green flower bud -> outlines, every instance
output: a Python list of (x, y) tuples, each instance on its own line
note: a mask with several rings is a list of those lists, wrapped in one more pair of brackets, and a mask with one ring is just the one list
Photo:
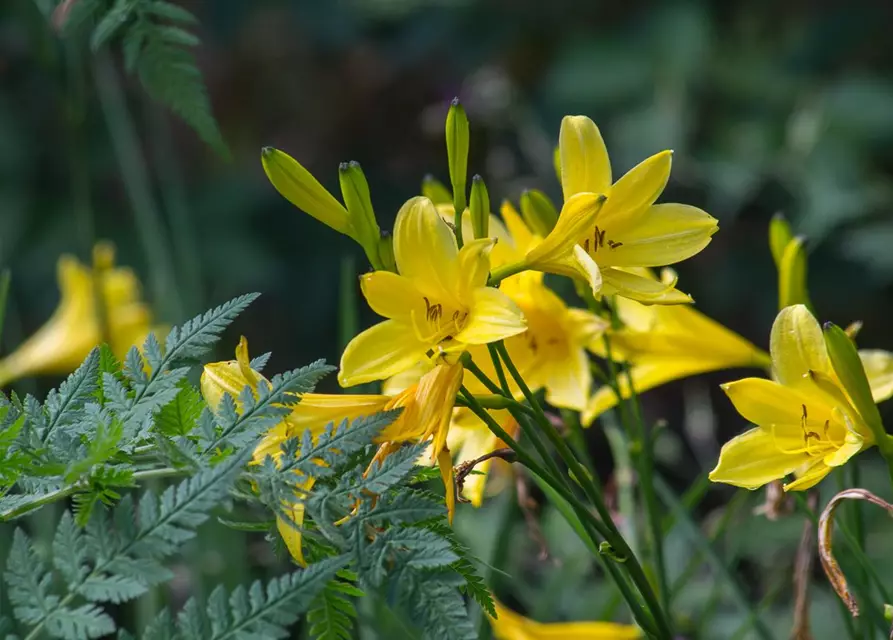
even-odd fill
[(393, 237), (389, 232), (383, 231), (379, 240), (378, 247), (378, 254), (381, 265), (381, 269), (386, 271), (397, 272), (395, 256), (393, 246)]
[(475, 175), (472, 180), (471, 192), (469, 209), (473, 232), (476, 239), (488, 237), (489, 231), (490, 201), (487, 188), (483, 180), (480, 175)]
[(266, 174), (277, 191), (298, 208), (337, 231), (356, 239), (347, 210), (299, 163), (289, 155), (272, 147), (265, 147), (262, 151), (262, 164)]
[(539, 236), (545, 237), (552, 231), (558, 219), (558, 212), (550, 199), (540, 190), (528, 190), (522, 193), (520, 201), (521, 214), (530, 229)]
[(453, 194), (452, 200), (456, 214), (456, 232), (458, 243), (461, 248), (462, 242), (461, 216), (466, 207), (466, 190), (469, 143), (469, 123), (465, 112), (458, 99), (454, 98), (447, 114), (445, 130), (449, 170)]
[(804, 245), (803, 237), (795, 237), (790, 240), (785, 247), (778, 265), (779, 289), (779, 309), (795, 304), (803, 304), (811, 309), (812, 305), (809, 300), (807, 284), (807, 260)]
[(777, 268), (779, 268), (786, 248), (793, 237), (790, 225), (781, 213), (777, 213), (773, 217), (770, 223), (769, 230), (769, 240), (771, 252)]
[(429, 174), (423, 178), (421, 191), (422, 195), (426, 197), (436, 205), (445, 204), (452, 204), (452, 198), (450, 192), (443, 183), (439, 181)]
[(372, 205), (368, 184), (359, 163), (353, 161), (349, 163), (342, 163), (339, 167), (339, 177), (343, 198), (347, 208), (356, 241), (362, 246), (373, 268), (378, 269), (383, 268), (379, 259), (379, 248), (380, 232)]

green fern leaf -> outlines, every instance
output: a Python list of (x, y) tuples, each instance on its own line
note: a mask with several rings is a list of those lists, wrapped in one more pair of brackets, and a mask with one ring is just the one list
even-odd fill
[(309, 636), (315, 640), (352, 640), (353, 620), (358, 616), (354, 605), (349, 598), (363, 596), (364, 592), (356, 587), (350, 582), (345, 581), (347, 572), (343, 571), (338, 573), (341, 578), (333, 580), (316, 596), (307, 613), (306, 618), (309, 625)]
[(185, 436), (195, 429), (198, 419), (206, 405), (200, 393), (192, 386), (181, 383), (179, 391), (172, 401), (164, 405), (155, 417), (154, 429), (167, 437)]

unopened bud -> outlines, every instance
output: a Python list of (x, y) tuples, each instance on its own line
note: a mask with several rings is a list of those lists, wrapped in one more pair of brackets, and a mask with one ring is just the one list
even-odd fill
[(450, 193), (444, 184), (429, 174), (424, 177), (422, 183), (422, 195), (426, 197), (436, 205), (447, 204), (452, 205), (452, 198)]
[(457, 98), (453, 98), (447, 115), (445, 130), (449, 170), (451, 183), (453, 191), (453, 203), (457, 211), (462, 212), (466, 207), (466, 195), (467, 169), (469, 146), (469, 123), (464, 109)]
[(389, 232), (383, 231), (378, 243), (378, 254), (381, 265), (381, 269), (386, 271), (397, 272), (395, 256), (393, 246), (393, 237)]
[(553, 229), (558, 219), (558, 212), (551, 200), (540, 190), (528, 190), (521, 194), (520, 204), (522, 217), (533, 232), (542, 237), (546, 237)]
[(474, 236), (476, 239), (488, 237), (489, 231), (490, 201), (487, 188), (483, 180), (480, 175), (475, 175), (472, 180), (471, 194), (469, 208), (472, 227)]
[(771, 220), (769, 228), (769, 237), (770, 249), (777, 268), (780, 268), (783, 256), (786, 248), (793, 237), (790, 225), (781, 213), (776, 213)]
[(378, 256), (380, 232), (372, 205), (368, 184), (359, 162), (352, 161), (348, 163), (341, 163), (339, 167), (339, 178), (343, 198), (349, 214), (355, 240), (362, 246), (370, 262), (375, 269), (381, 269), (381, 263)]

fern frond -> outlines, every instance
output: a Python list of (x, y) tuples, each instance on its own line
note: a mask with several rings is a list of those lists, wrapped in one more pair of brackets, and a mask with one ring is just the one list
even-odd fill
[(340, 556), (318, 562), (307, 568), (270, 580), (265, 586), (259, 581), (254, 582), (249, 589), (239, 585), (228, 597), (223, 587), (216, 588), (209, 598), (206, 610), (202, 610), (194, 599), (189, 600), (178, 617), (179, 640), (227, 640), (231, 638), (283, 638), (288, 636), (287, 627), (295, 622), (300, 614), (306, 611), (317, 595), (347, 562), (346, 557)]
[(309, 635), (314, 640), (352, 640), (353, 621), (357, 616), (356, 608), (350, 598), (365, 595), (363, 591), (354, 586), (355, 576), (343, 570), (337, 578), (329, 582), (323, 590), (316, 596), (307, 613), (306, 618), (309, 625)]

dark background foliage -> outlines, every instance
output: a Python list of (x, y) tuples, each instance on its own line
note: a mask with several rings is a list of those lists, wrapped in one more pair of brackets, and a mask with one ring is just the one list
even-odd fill
[[(231, 158), (222, 158), (127, 80), (128, 104), (141, 140), (128, 152), (148, 163), (152, 199), (167, 235), (177, 238), (164, 267), (146, 250), (145, 233), (131, 207), (96, 94), (103, 59), (59, 39), (32, 0), (7, 0), (0, 5), (0, 263), (13, 269), (13, 286), (1, 351), (9, 352), (47, 318), (56, 304), (55, 261), (65, 251), (87, 260), (94, 239), (110, 238), (119, 248), (119, 262), (136, 268), (161, 320), (171, 324), (244, 291), (261, 291), (262, 299), (237, 323), (256, 353), (272, 350), (271, 372), (323, 357), (336, 362), (350, 326), (347, 310), (358, 304), (364, 326), (373, 320), (353, 283), (366, 264), (358, 246), (290, 206), (267, 182), (258, 159), (262, 145), (272, 145), (291, 153), (336, 194), (338, 162), (357, 159), (365, 169), (380, 223), (388, 229), (401, 202), (415, 194), (425, 173), (447, 179), (443, 121), (449, 98), (460, 96), (472, 122), (470, 172), (484, 174), (494, 203), (534, 186), (560, 197), (551, 156), (562, 114), (579, 113), (593, 117), (606, 137), (616, 176), (661, 148), (675, 149), (673, 176), (663, 199), (700, 205), (720, 220), (720, 233), (703, 253), (679, 266), (682, 288), (693, 294), (701, 310), (765, 347), (777, 304), (775, 277), (767, 242), (767, 222), (780, 210), (809, 241), (811, 295), (823, 321), (864, 321), (861, 346), (893, 349), (889, 318), (893, 308), (893, 185), (893, 45), (889, 36), (893, 5), (886, 2), (593, 2), (506, 0), (183, 1), (201, 20), (197, 54)], [(724, 372), (651, 392), (645, 397), (648, 419), (666, 418), (670, 426), (662, 454), (663, 468), (681, 488), (712, 464), (719, 444), (744, 426), (715, 385), (736, 375)], [(757, 597), (770, 593), (770, 578), (754, 579), (791, 545), (798, 526), (767, 552), (739, 562)], [(252, 562), (227, 551), (216, 570), (238, 574)], [(592, 448), (610, 473), (606, 442), (599, 432), (590, 433)], [(22, 381), (16, 388), (43, 394), (56, 380)], [(534, 610), (543, 617), (588, 612), (569, 606)], [(713, 490), (706, 506), (719, 506), (732, 494)], [(529, 605), (529, 585), (514, 596)], [(782, 597), (779, 616), (791, 609)]]

